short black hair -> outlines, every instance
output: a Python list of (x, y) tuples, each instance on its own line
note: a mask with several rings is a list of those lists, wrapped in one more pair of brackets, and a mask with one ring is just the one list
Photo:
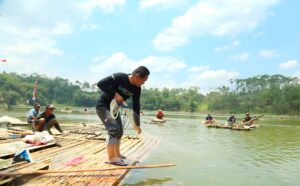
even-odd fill
[(140, 66), (136, 68), (132, 73), (132, 75), (139, 75), (141, 79), (142, 78), (143, 78), (149, 75), (150, 75), (150, 71), (144, 66)]

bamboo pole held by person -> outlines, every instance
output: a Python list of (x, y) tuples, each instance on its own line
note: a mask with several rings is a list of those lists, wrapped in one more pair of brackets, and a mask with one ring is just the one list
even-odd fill
[(8, 176), (27, 175), (41, 174), (58, 173), (69, 173), (88, 172), (93, 172), (106, 171), (124, 169), (133, 169), (152, 168), (158, 168), (175, 166), (175, 164), (161, 164), (159, 165), (150, 165), (132, 166), (124, 166), (112, 167), (97, 169), (92, 169), (74, 170), (45, 170), (27, 171), (14, 172), (6, 173), (1, 173), (0, 171), (0, 177)]

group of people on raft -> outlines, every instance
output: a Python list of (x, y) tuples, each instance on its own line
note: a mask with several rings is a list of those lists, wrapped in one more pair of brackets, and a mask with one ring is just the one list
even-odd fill
[[(253, 125), (253, 120), (251, 119), (253, 119), (248, 112), (247, 112), (244, 119), (243, 118), (242, 125), (245, 126), (249, 126)], [(233, 114), (231, 114), (227, 119), (227, 121), (225, 125), (230, 126), (237, 124), (235, 115)], [(212, 117), (210, 113), (209, 112), (205, 119), (205, 124), (214, 124), (215, 122), (214, 118)]]

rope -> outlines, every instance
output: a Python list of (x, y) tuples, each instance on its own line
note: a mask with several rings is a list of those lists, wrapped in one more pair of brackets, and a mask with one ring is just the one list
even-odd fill
[(135, 123), (133, 117), (133, 112), (131, 108), (130, 109), (126, 102), (120, 103), (116, 103), (118, 102), (114, 99), (113, 99), (110, 104), (110, 109), (111, 117), (114, 119), (116, 119), (120, 114), (122, 122), (124, 130), (125, 129), (129, 126), (131, 122), (134, 128), (135, 127)]

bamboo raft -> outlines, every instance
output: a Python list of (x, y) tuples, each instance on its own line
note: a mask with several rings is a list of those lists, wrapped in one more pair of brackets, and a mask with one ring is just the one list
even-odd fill
[(250, 127), (244, 128), (246, 127), (238, 126), (228, 126), (217, 124), (206, 124), (205, 126), (209, 128), (213, 128), (224, 129), (229, 129), (236, 130), (245, 131), (249, 131), (251, 130), (259, 127), (259, 125), (254, 125)]
[(167, 120), (163, 119), (154, 118), (150, 120), (150, 123), (153, 124), (161, 124), (167, 122), (165, 121)]
[[(3, 170), (0, 170), (0, 185), (6, 184), (17, 185), (32, 185), (30, 186), (53, 185), (116, 185), (123, 179), (130, 169), (130, 166), (134, 166), (131, 168), (138, 168), (138, 162), (150, 153), (153, 148), (158, 145), (159, 141), (154, 139), (143, 140), (137, 137), (125, 136), (123, 137), (121, 145), (122, 154), (126, 156), (129, 164), (128, 168), (120, 167), (122, 169), (117, 169), (118, 167), (113, 165), (105, 164), (106, 158), (106, 145), (102, 135), (106, 131), (101, 131), (97, 128), (92, 128), (82, 127), (82, 129), (78, 128), (69, 132), (66, 136), (55, 136), (56, 142), (51, 144), (50, 146), (34, 147), (29, 150), (34, 163), (22, 162), (13, 164)], [(65, 163), (79, 156), (82, 157), (82, 162), (72, 166), (66, 166)], [(5, 156), (0, 156), (0, 160), (11, 160), (14, 154), (5, 154)], [(37, 174), (39, 170), (48, 170), (48, 174)], [(1, 140), (3, 144), (12, 142), (10, 140)], [(34, 175), (27, 175), (26, 172), (30, 174), (30, 172), (37, 173)], [(15, 141), (22, 141), (19, 137), (18, 139), (12, 139)], [(139, 168), (154, 168), (142, 166)], [(95, 138), (91, 138), (91, 134), (95, 136)], [(16, 174), (19, 172), (23, 172), (23, 174)], [(90, 131), (95, 130), (94, 134)], [(173, 165), (164, 165), (167, 166), (175, 166)]]

